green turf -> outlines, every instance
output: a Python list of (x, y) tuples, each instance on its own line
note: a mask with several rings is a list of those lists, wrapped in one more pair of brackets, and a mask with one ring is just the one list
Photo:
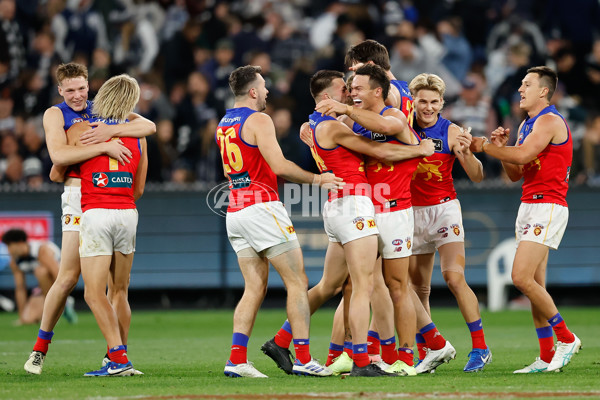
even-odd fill
[[(271, 377), (267, 380), (226, 378), (223, 374), (224, 364), (228, 356), (231, 338), (232, 311), (185, 311), (133, 312), (128, 354), (136, 367), (144, 372), (144, 376), (113, 378), (83, 378), (82, 373), (98, 368), (105, 352), (104, 341), (90, 313), (79, 313), (79, 324), (73, 325), (60, 321), (41, 376), (28, 375), (22, 368), (37, 335), (37, 326), (12, 327), (16, 314), (0, 313), (0, 399), (111, 399), (152, 397), (185, 399), (200, 395), (230, 395), (233, 399), (257, 394), (271, 394), (262, 398), (274, 398), (277, 394), (294, 393), (301, 397), (308, 393), (322, 393), (322, 397), (335, 398), (335, 393), (348, 393), (345, 398), (394, 398), (387, 393), (428, 393), (431, 398), (457, 392), (472, 396), (479, 392), (500, 392), (497, 397), (512, 398), (510, 393), (533, 392), (538, 399), (542, 392), (595, 392), (600, 397), (600, 308), (562, 308), (561, 312), (571, 329), (575, 331), (583, 342), (583, 350), (563, 372), (531, 375), (513, 375), (512, 371), (532, 362), (538, 353), (536, 337), (529, 312), (521, 311), (482, 314), (487, 342), (493, 353), (493, 362), (482, 373), (466, 374), (462, 372), (470, 346), (470, 336), (460, 314), (457, 309), (434, 309), (433, 317), (443, 334), (457, 348), (457, 359), (438, 368), (437, 373), (409, 378), (312, 378), (288, 376), (276, 368), (273, 362), (259, 351), (261, 344), (273, 335), (284, 319), (283, 310), (261, 310), (249, 343), (249, 358), (259, 370)], [(320, 310), (314, 317), (311, 330), (311, 348), (314, 356), (324, 361), (326, 357), (333, 309)]]

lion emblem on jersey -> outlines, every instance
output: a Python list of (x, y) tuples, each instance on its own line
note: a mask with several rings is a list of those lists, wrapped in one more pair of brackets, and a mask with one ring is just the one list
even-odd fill
[(441, 182), (443, 179), (442, 175), (439, 170), (443, 164), (443, 160), (434, 160), (430, 161), (425, 158), (419, 164), (413, 175), (412, 179), (414, 180), (417, 174), (426, 174), (426, 177), (422, 180), (428, 181), (435, 177), (438, 182)]
[(64, 217), (64, 224), (68, 226), (71, 221), (71, 216), (70, 214), (66, 214)]
[(539, 158), (536, 157), (536, 158), (526, 165), (524, 169), (529, 171), (530, 170), (534, 169), (538, 170), (538, 171), (542, 169), (541, 163), (539, 159)]
[(356, 228), (359, 230), (363, 230), (364, 226), (364, 222), (360, 221), (356, 223)]

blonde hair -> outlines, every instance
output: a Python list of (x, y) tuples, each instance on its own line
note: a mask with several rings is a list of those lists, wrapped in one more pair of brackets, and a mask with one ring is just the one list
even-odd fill
[(133, 111), (139, 100), (140, 96), (140, 89), (136, 80), (132, 77), (126, 74), (121, 74), (107, 80), (100, 88), (94, 100), (93, 107), (93, 113), (96, 117), (116, 120), (120, 122), (124, 122), (129, 114)]
[(413, 97), (421, 90), (428, 90), (437, 92), (443, 100), (445, 92), (446, 87), (444, 82), (438, 75), (432, 74), (422, 73), (413, 78), (409, 85), (409, 88)]

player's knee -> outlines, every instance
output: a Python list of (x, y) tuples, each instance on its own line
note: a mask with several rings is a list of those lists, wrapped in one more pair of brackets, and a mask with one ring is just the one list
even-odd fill
[(460, 277), (455, 275), (456, 274), (452, 274), (449, 276), (445, 276), (445, 280), (448, 287), (453, 293), (460, 291), (462, 287), (465, 283), (464, 277)]
[(412, 285), (412, 287), (415, 292), (421, 301), (422, 300), (426, 300), (429, 298), (431, 291), (431, 287), (428, 285)]
[(60, 274), (54, 284), (59, 288), (61, 292), (69, 294), (74, 289), (77, 284), (79, 279), (79, 274)]
[(513, 270), (511, 277), (514, 285), (517, 289), (523, 293), (528, 293), (529, 289), (533, 283), (533, 279), (532, 279), (524, 274), (517, 272)]

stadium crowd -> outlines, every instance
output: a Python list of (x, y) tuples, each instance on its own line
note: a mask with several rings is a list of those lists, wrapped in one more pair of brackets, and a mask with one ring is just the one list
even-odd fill
[[(344, 55), (349, 47), (370, 37), (386, 45), (390, 53), (392, 71), (398, 79), (409, 81), (421, 72), (437, 73), (447, 83), (446, 105), (442, 115), (472, 129), (473, 136), (488, 135), (499, 125), (510, 128), (515, 142), (518, 123), (522, 120), (517, 89), (528, 67), (547, 64), (558, 72), (559, 87), (553, 99), (560, 112), (567, 117), (573, 134), (575, 152), (571, 183), (576, 184), (600, 184), (600, 91), (600, 3), (596, 0), (538, 0), (388, 1), (235, 0), (229, 1), (207, 0), (0, 0), (0, 183), (20, 183), (34, 189), (49, 181), (51, 163), (45, 144), (42, 120), (43, 111), (59, 101), (53, 74), (59, 63), (74, 61), (89, 66), (90, 99), (110, 76), (127, 72), (139, 81), (142, 95), (136, 111), (157, 124), (157, 134), (148, 138), (148, 182), (215, 182), (223, 179), (220, 156), (213, 136), (219, 120), (233, 103), (227, 80), (234, 68), (245, 64), (260, 65), (269, 91), (268, 114), (272, 116), (284, 155), (306, 169), (317, 171), (307, 146), (301, 145), (297, 130), (315, 108), (309, 90), (309, 79), (318, 69), (344, 70)], [(499, 161), (481, 155), (487, 177), (503, 178)]]

